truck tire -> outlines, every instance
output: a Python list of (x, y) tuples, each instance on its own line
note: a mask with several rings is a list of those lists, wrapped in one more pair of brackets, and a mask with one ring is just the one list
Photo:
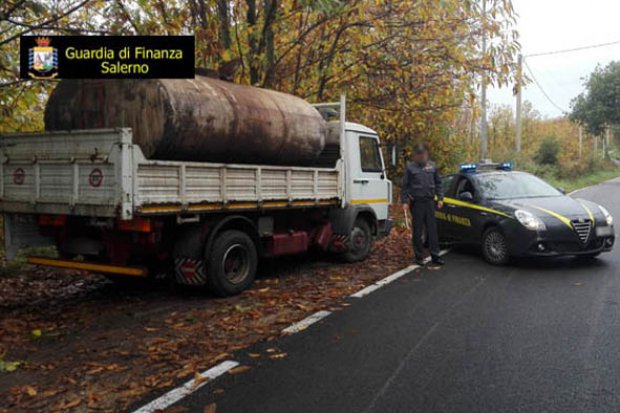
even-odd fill
[(213, 247), (210, 255), (206, 257), (208, 274), (207, 275), (208, 288), (215, 294), (219, 296), (224, 297), (238, 294), (249, 287), (253, 283), (256, 273), (258, 257), (256, 246), (251, 238), (244, 232), (237, 230), (227, 230), (218, 235), (214, 240)]
[(350, 233), (348, 243), (347, 242), (348, 250), (343, 255), (343, 259), (347, 262), (358, 262), (364, 260), (370, 252), (373, 240), (371, 228), (367, 221), (361, 218), (357, 218)]

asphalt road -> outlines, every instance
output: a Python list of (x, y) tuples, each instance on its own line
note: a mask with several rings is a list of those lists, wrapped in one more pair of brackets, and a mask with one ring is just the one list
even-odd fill
[[(260, 343), (247, 352), (264, 354), (260, 359), (244, 357), (245, 351), (234, 358), (253, 367), (245, 373), (221, 376), (178, 404), (192, 412), (202, 413), (207, 404), (216, 403), (218, 413), (247, 412), (339, 412), (619, 412), (620, 406), (620, 246), (615, 251), (589, 263), (568, 259), (545, 261), (523, 261), (504, 268), (490, 267), (473, 253), (454, 252), (445, 257), (448, 263), (441, 271), (426, 270), (408, 275), (362, 299), (351, 299), (352, 305), (298, 334), (267, 343)], [(620, 222), (620, 179), (581, 192), (576, 195), (605, 205)], [(270, 347), (288, 353), (285, 358), (272, 360), (267, 357)]]

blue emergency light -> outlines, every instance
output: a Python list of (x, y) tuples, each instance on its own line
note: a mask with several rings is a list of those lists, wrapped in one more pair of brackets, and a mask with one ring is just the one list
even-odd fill
[(513, 163), (509, 162), (497, 163), (487, 162), (479, 164), (469, 162), (471, 163), (464, 163), (459, 165), (460, 173), (475, 173), (479, 170), (484, 171), (497, 170), (508, 171), (512, 171), (513, 167)]
[(475, 173), (477, 169), (477, 164), (475, 163), (464, 163), (459, 165), (460, 171), (463, 173)]
[(498, 165), (497, 169), (505, 171), (512, 171), (513, 167), (513, 163), (511, 162), (503, 162)]

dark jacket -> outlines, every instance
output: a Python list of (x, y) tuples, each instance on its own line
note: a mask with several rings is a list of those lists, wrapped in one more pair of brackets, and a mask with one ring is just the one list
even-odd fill
[(401, 203), (407, 203), (415, 199), (434, 199), (436, 195), (439, 200), (443, 200), (443, 192), (440, 178), (437, 167), (434, 162), (430, 161), (424, 166), (420, 165), (415, 162), (411, 162), (406, 166), (402, 181), (401, 198)]

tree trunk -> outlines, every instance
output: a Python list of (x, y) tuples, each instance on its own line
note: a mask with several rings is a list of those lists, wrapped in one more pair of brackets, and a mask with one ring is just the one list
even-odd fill
[(218, 0), (217, 4), (220, 23), (220, 32), (221, 44), (225, 50), (229, 50), (231, 46), (230, 25), (230, 2), (227, 0)]
[(246, 17), (248, 25), (251, 30), (248, 41), (249, 45), (249, 58), (248, 58), (250, 78), (250, 82), (253, 86), (259, 83), (260, 77), (259, 67), (258, 63), (260, 60), (255, 28), (257, 21), (256, 0), (246, 0), (247, 6), (247, 13)]
[(277, 0), (264, 0), (263, 4), (265, 19), (263, 31), (263, 35), (261, 41), (261, 51), (264, 50), (265, 54), (263, 69), (264, 76), (263, 85), (265, 87), (270, 87), (275, 63), (274, 35), (273, 26), (277, 12), (277, 6), (278, 8)]

